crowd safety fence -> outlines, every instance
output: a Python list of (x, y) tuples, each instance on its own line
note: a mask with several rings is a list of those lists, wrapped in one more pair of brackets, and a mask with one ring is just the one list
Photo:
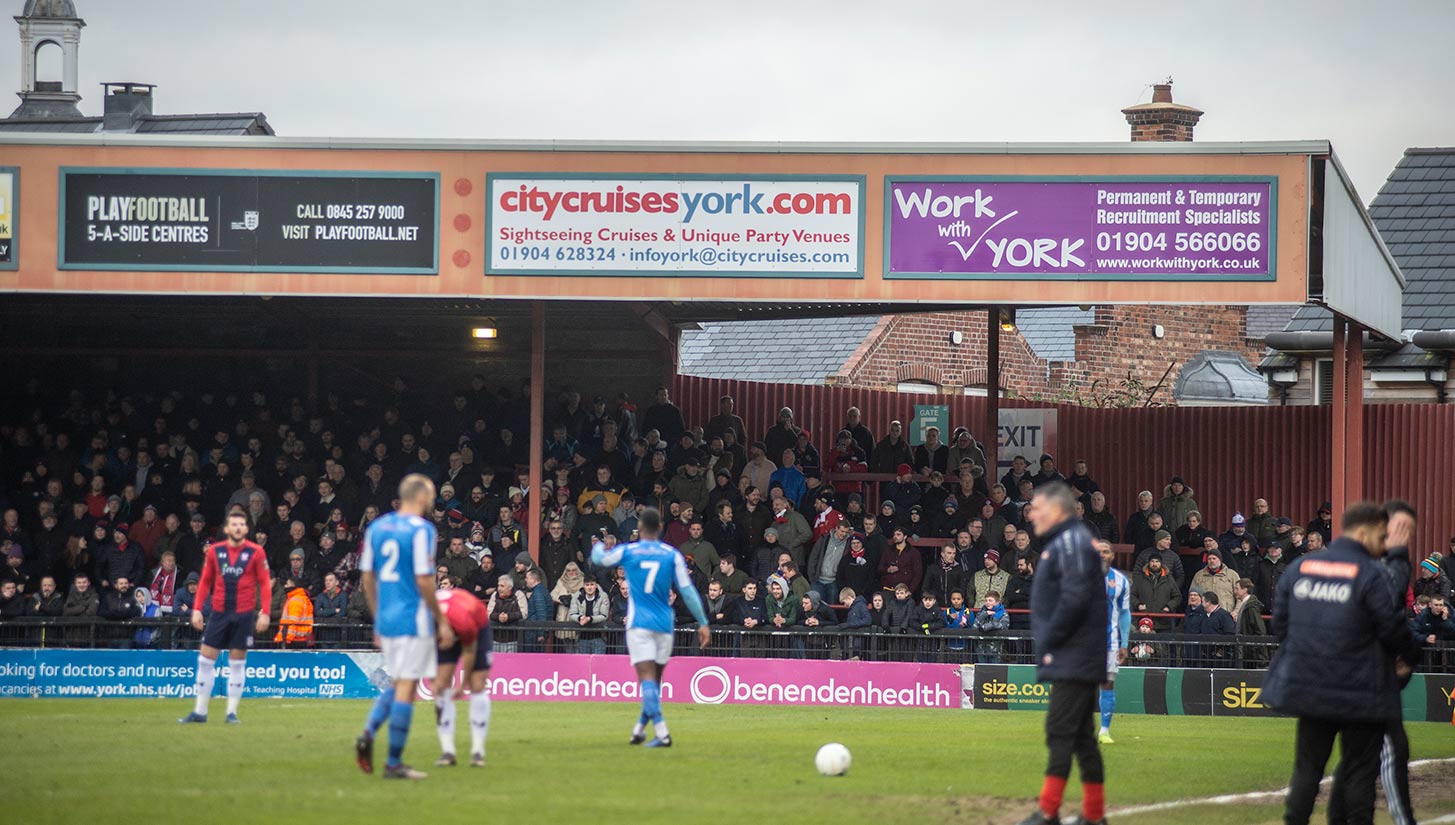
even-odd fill
[[(794, 625), (751, 629), (735, 625), (713, 625), (710, 646), (700, 650), (692, 626), (679, 626), (674, 634), (674, 657), (704, 656), (733, 658), (1008, 665), (1035, 665), (1033, 640), (1028, 627), (1001, 631), (932, 627), (890, 630), (874, 627), (811, 627)], [(45, 649), (182, 650), (198, 647), (201, 635), (180, 618), (111, 621), (88, 619), (22, 619), (0, 623), (0, 647)], [(1175, 624), (1171, 631), (1132, 634), (1124, 667), (1148, 667), (1256, 670), (1265, 668), (1279, 645), (1274, 637), (1177, 633)], [(624, 628), (616, 624), (586, 628), (572, 623), (522, 622), (491, 626), (494, 652), (611, 655), (626, 654)], [(367, 623), (321, 621), (313, 623), (309, 640), (286, 644), (275, 639), (276, 626), (254, 642), (257, 649), (356, 651), (373, 649), (373, 628)], [(1420, 670), (1430, 673), (1455, 674), (1455, 642), (1443, 641), (1426, 645)]]

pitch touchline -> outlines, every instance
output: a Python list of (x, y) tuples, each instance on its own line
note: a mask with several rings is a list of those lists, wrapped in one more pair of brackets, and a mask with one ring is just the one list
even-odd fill
[[(1285, 787), (1279, 790), (1215, 796), (1198, 799), (1187, 799), (1127, 808), (1109, 812), (1108, 816), (1129, 816), (1171, 810), (1200, 805), (1220, 805), (1239, 804), (1284, 798), (1290, 789)], [(1408, 766), (1412, 769), (1441, 764), (1455, 763), (1455, 758), (1438, 758), (1411, 761)], [(1428, 820), (1432, 824), (1438, 822), (1455, 823), (1455, 815), (1451, 815), (1435, 820)], [(1331, 776), (1321, 780), (1321, 786), (1332, 782)]]

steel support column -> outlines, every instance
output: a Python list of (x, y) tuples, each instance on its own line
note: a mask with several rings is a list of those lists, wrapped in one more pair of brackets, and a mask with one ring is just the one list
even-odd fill
[(1332, 486), (1331, 499), (1337, 532), (1339, 519), (1347, 506), (1364, 499), (1364, 449), (1363, 356), (1362, 345), (1364, 330), (1361, 325), (1335, 313), (1333, 325), (1333, 367)]
[(987, 310), (986, 401), (986, 417), (979, 438), (984, 444), (986, 452), (986, 485), (993, 485), (998, 477), (998, 422), (1000, 379), (1000, 306), (990, 306)]
[(1347, 420), (1348, 410), (1346, 396), (1348, 390), (1347, 381), (1347, 322), (1342, 315), (1335, 313), (1333, 317), (1332, 368), (1333, 386), (1331, 400), (1332, 409), (1331, 446), (1331, 494), (1333, 529), (1336, 534), (1340, 531), (1340, 518), (1348, 503), (1346, 492), (1347, 462)]
[(1348, 321), (1345, 339), (1346, 361), (1345, 373), (1346, 389), (1345, 402), (1347, 406), (1345, 417), (1345, 495), (1346, 505), (1364, 500), (1364, 450), (1363, 355), (1362, 346), (1364, 327), (1353, 321)]
[(543, 301), (532, 301), (530, 387), (529, 488), (527, 499), (527, 523), (523, 525), (527, 536), (527, 548), (531, 558), (539, 562), (540, 530), (542, 502), (543, 466), (541, 458), (544, 451), (545, 345), (545, 305)]

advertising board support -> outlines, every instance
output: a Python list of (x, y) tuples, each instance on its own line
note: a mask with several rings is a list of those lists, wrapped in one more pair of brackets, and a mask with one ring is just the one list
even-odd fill
[(1330, 498), (1335, 516), (1341, 514), (1348, 505), (1363, 499), (1363, 326), (1336, 312), (1333, 317), (1333, 377), (1332, 478), (1332, 494)]
[[(998, 440), (999, 413), (1000, 363), (1000, 305), (991, 305), (987, 309), (986, 409), (984, 427), (980, 432), (980, 439), (996, 439), (985, 443), (993, 447)], [(997, 475), (992, 467), (986, 467), (987, 484), (993, 484)]]
[[(541, 456), (544, 452), (544, 435), (545, 307), (543, 300), (532, 301), (530, 381), (530, 430), (529, 439), (531, 456)], [(529, 465), (529, 489), (526, 496), (528, 517), (526, 529), (527, 549), (532, 559), (539, 563), (540, 553), (541, 493), (543, 481), (543, 468), (540, 461), (532, 460)]]

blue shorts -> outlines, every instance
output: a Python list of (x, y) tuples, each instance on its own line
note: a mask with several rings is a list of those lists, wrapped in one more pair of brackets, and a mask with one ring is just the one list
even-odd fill
[(251, 612), (227, 612), (225, 613), (213, 613), (206, 621), (203, 637), (203, 644), (222, 650), (249, 650), (253, 645), (256, 620), (256, 614)]
[[(488, 670), (492, 667), (493, 647), (493, 641), (491, 627), (485, 626), (477, 636), (475, 644), (475, 657), (471, 672)], [(463, 649), (461, 643), (458, 639), (450, 648), (440, 650), (438, 656), (439, 663), (452, 665), (458, 662)]]

